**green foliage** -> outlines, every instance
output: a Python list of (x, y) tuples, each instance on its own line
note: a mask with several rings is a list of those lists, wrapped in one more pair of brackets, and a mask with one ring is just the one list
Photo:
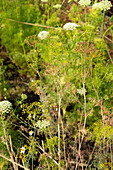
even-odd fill
[[(11, 124), (8, 123), (11, 122), (9, 118), (9, 121), (7, 118), (7, 121), (5, 117), (2, 124), (2, 120), (3, 116), (2, 119), (0, 116), (0, 130), (1, 128), (0, 135), (0, 150), (4, 156), (6, 156), (8, 159), (10, 156), (9, 151), (7, 149), (6, 140), (9, 146), (10, 151), (11, 149), (11, 147), (13, 147), (14, 152), (17, 153), (18, 151), (18, 147), (19, 149), (21, 145), (25, 142), (25, 138), (18, 132), (16, 130), (16, 134), (15, 131), (12, 127)], [(0, 158), (0, 166), (1, 170), (3, 168), (4, 170), (8, 168), (9, 163), (10, 162), (2, 158)], [(11, 136), (11, 140), (12, 140), (13, 145), (14, 146), (10, 146), (9, 137), (10, 135)], [(4, 126), (3, 124), (4, 122)]]
[(47, 25), (56, 27), (60, 25), (60, 19), (61, 18), (57, 17), (57, 13), (53, 13), (49, 19), (48, 19), (46, 23)]
[(3, 65), (3, 58), (2, 60), (0, 56), (0, 91), (2, 98), (4, 93), (5, 94), (6, 85), (6, 81), (4, 75), (6, 68), (7, 67)]
[[(0, 132), (0, 152), (1, 150), (3, 154), (4, 152), (6, 156), (8, 155), (6, 147), (2, 141), (2, 140), (1, 136), (2, 138), (4, 136), (4, 132), (2, 127), (0, 124), (0, 130), (1, 128)], [(4, 169), (2, 168), (7, 169), (8, 165), (8, 161), (7, 161), (2, 158), (0, 158), (0, 168), (2, 169)]]
[[(81, 163), (88, 162), (87, 166), (92, 167), (93, 165), (99, 169), (106, 168), (112, 165), (112, 149), (110, 143), (113, 139), (113, 129), (108, 120), (109, 120), (112, 112), (112, 105), (113, 89), (112, 85), (113, 81), (113, 73), (112, 60), (108, 51), (108, 43), (105, 41), (104, 36), (112, 33), (111, 26), (107, 28), (105, 34), (103, 29), (104, 23), (104, 19), (100, 12), (92, 9), (87, 13), (86, 9), (82, 10), (82, 8), (77, 6), (72, 0), (67, 2), (71, 4), (71, 8), (67, 11), (64, 11), (65, 1), (63, 3), (49, 0), (48, 2), (25, 0), (21, 2), (20, 0), (8, 1), (3, 0), (0, 2), (1, 16), (1, 21), (0, 30), (2, 43), (8, 49), (11, 61), (16, 65), (19, 76), (27, 81), (28, 88), (32, 90), (36, 94), (40, 96), (40, 102), (34, 102), (29, 105), (25, 103), (28, 97), (24, 94), (18, 94), (21, 96), (21, 100), (17, 102), (22, 107), (15, 111), (16, 115), (8, 117), (8, 122), (4, 119), (8, 135), (11, 135), (14, 148), (18, 158), (21, 159), (24, 166), (29, 167), (33, 169), (33, 165), (36, 159), (40, 160), (38, 168), (51, 169), (57, 169), (61, 167), (65, 169), (69, 166), (68, 168), (72, 169), (67, 161), (73, 159), (79, 166), (79, 158)], [(90, 138), (99, 147), (99, 152), (90, 165), (90, 160), (85, 160), (82, 154), (82, 145), (87, 137)], [(2, 56), (0, 62), (0, 93), (4, 96), (6, 95), (7, 87), (5, 77), (7, 66), (4, 66), (4, 60)], [(74, 29), (67, 30), (61, 27), (65, 24), (61, 16), (63, 15), (73, 22), (79, 25)], [(16, 130), (15, 134), (11, 126), (7, 122), (16, 124), (18, 122), (21, 131), (26, 133), (26, 141)], [(111, 154), (108, 155), (109, 159), (107, 164), (107, 153), (104, 157), (102, 152), (105, 151), (108, 143)], [(45, 39), (41, 39), (38, 35), (41, 31), (48, 31), (48, 35)], [(0, 147), (5, 150), (3, 144), (1, 144)], [(105, 150), (101, 148), (103, 144), (105, 146)], [(22, 147), (26, 148), (23, 152)], [(3, 135), (3, 131), (1, 131), (1, 136)], [(61, 6), (57, 7), (59, 3)], [(46, 26), (39, 26), (41, 25), (48, 25)], [(14, 67), (10, 65), (9, 68)], [(112, 16), (110, 20), (112, 21)]]
[(102, 124), (102, 122), (100, 121), (96, 121), (98, 122), (94, 123), (94, 126), (92, 136), (93, 141), (95, 138), (96, 143), (100, 143), (104, 141), (104, 142), (108, 140), (109, 141), (113, 140), (113, 127), (109, 126), (111, 125), (106, 124)]

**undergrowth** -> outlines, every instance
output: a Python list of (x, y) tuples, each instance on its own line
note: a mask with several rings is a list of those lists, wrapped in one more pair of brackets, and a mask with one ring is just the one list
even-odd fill
[[(36, 1), (26, 0), (22, 1), (18, 0), (11, 1), (2, 0), (0, 3), (0, 15), (1, 23), (0, 27), (1, 39), (1, 43), (6, 47), (8, 59), (11, 63), (6, 64), (6, 57), (2, 53), (0, 57), (0, 98), (1, 102), (0, 110), (1, 116), (0, 120), (1, 132), (0, 134), (1, 138), (0, 147), (3, 154), (0, 153), (0, 169), (4, 169), (12, 168), (16, 170), (20, 167), (23, 169), (62, 169), (101, 169), (112, 169), (113, 155), (113, 121), (112, 117), (113, 111), (113, 60), (112, 56), (113, 44), (113, 29), (112, 17), (107, 20), (105, 14), (110, 7), (110, 2), (106, 0), (105, 6), (101, 4), (98, 10), (94, 8), (95, 2), (85, 1), (80, 0), (79, 2), (71, 0), (67, 1), (37, 0)], [(21, 92), (25, 90), (18, 84), (18, 88), (8, 84), (12, 79), (12, 72), (8, 73), (8, 70), (15, 68), (20, 78), (28, 88), (28, 91), (33, 91), (35, 95), (39, 95), (39, 101), (27, 102), (28, 95)], [(6, 101), (10, 99), (10, 95), (17, 90), (18, 98), (15, 97), (16, 103), (12, 111), (6, 113), (4, 107), (9, 108), (8, 103), (2, 107), (2, 100)]]

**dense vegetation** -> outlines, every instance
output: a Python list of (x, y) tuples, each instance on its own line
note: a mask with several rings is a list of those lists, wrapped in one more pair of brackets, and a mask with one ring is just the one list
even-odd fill
[(113, 76), (113, 16), (107, 17), (106, 14), (111, 7), (111, 2), (106, 0), (98, 3), (90, 2), (90, 0), (80, 0), (79, 2), (72, 0), (22, 0), (0, 0), (0, 18), (1, 22), (0, 27), (1, 40), (0, 65), (0, 148), (0, 170), (12, 169), (16, 170), (23, 169), (29, 170), (42, 169), (80, 170), (82, 169), (107, 170), (112, 169), (113, 165)]

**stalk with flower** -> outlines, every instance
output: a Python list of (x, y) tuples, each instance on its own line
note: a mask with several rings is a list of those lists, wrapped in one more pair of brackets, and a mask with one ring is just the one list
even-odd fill
[(104, 27), (105, 19), (105, 15), (106, 11), (110, 9), (112, 6), (111, 2), (107, 0), (103, 0), (97, 3), (94, 3), (92, 7), (92, 9), (100, 11), (104, 12), (103, 13), (103, 17), (101, 31), (103, 37)]
[(87, 18), (86, 7), (91, 4), (91, 0), (81, 0), (77, 3), (79, 3), (79, 5), (83, 6), (85, 9), (85, 22), (87, 22)]

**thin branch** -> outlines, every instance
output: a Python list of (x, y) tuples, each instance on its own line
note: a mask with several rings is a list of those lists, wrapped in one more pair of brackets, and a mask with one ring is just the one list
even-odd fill
[(86, 96), (85, 87), (86, 81), (85, 83), (86, 79), (85, 81), (86, 77), (86, 54), (85, 52), (84, 59), (84, 77), (83, 82), (84, 96), (84, 112), (85, 116), (84, 125), (84, 130), (85, 128), (87, 115), (86, 114)]
[(106, 48), (107, 52), (112, 64), (113, 64), (113, 61), (110, 54), (109, 50), (107, 48), (106, 46)]
[[(83, 82), (84, 96), (84, 118), (85, 116), (84, 120), (84, 124), (83, 129), (87, 128), (86, 127), (87, 111), (86, 113), (86, 94), (85, 90), (86, 82), (86, 62), (87, 50), (84, 54), (84, 71)], [(85, 134), (83, 132), (81, 139), (81, 141), (79, 141), (79, 153), (81, 159), (81, 157), (80, 150), (82, 145)], [(78, 165), (80, 164), (76, 163), (76, 170), (78, 169)], [(80, 137), (80, 133), (79, 131), (79, 135)], [(79, 139), (80, 139), (80, 138), (79, 137)]]
[(105, 35), (111, 28), (112, 30), (113, 25), (112, 25), (104, 32), (103, 37), (105, 37)]
[(102, 119), (103, 123), (103, 127), (104, 127), (104, 123), (103, 114), (103, 107), (102, 102), (103, 104), (102, 98), (102, 96), (100, 101), (99, 96), (94, 84), (93, 79), (92, 66), (92, 61), (93, 57), (91, 60), (91, 78), (92, 84), (96, 94), (97, 94), (98, 103), (100, 107), (101, 111)]
[(109, 41), (113, 43), (113, 41), (106, 36), (103, 37), (105, 38)]
[(62, 119), (61, 118), (61, 123), (62, 131), (63, 141), (64, 153), (65, 166), (67, 170), (67, 161), (66, 158), (67, 160), (66, 155), (66, 150), (65, 139), (64, 128)]
[(92, 67), (92, 58), (91, 60), (91, 79), (94, 90), (97, 95), (98, 103), (100, 103), (100, 101), (99, 96), (94, 84), (93, 80)]
[[(56, 74), (58, 78), (58, 83), (59, 89), (58, 89), (59, 103), (58, 116), (58, 150), (59, 164), (59, 170), (61, 169), (60, 166), (61, 157), (60, 154), (61, 150), (60, 145), (60, 128), (61, 114), (60, 108), (61, 106), (61, 93), (60, 80), (60, 75), (56, 70)], [(53, 64), (55, 68), (54, 56), (53, 57)]]
[(83, 108), (84, 106), (80, 101), (77, 96), (76, 93), (73, 93), (76, 98), (77, 98), (77, 101)]
[[(9, 140), (7, 134), (4, 124), (2, 114), (1, 116), (2, 122), (2, 126), (4, 131), (5, 143), (4, 144), (6, 145), (7, 149), (8, 152), (12, 161), (13, 163), (14, 161), (13, 156), (11, 152), (10, 151), (9, 144), (8, 146), (8, 141), (6, 140)], [(13, 168), (16, 169), (14, 162), (13, 164)]]
[[(56, 29), (56, 27), (48, 26), (37, 24), (30, 23), (26, 22), (23, 22), (12, 19), (8, 18), (4, 18), (4, 19), (14, 22), (22, 24), (34, 26), (46, 28)], [(0, 18), (1, 18), (1, 17), (0, 16)]]
[(11, 136), (9, 136), (9, 141), (11, 149), (11, 151), (14, 157), (15, 157), (15, 153), (13, 149), (12, 144)]
[(61, 152), (60, 147), (60, 120), (61, 118), (60, 117), (61, 113), (60, 109), (61, 105), (61, 101), (60, 90), (60, 76), (58, 75), (59, 91), (59, 105), (58, 118), (58, 149), (59, 163), (59, 170), (60, 168), (60, 163), (61, 159), (60, 152)]
[[(4, 18), (4, 19), (14, 22), (23, 24), (28, 25), (41, 27), (46, 28), (57, 29), (57, 27), (48, 26), (37, 24), (30, 23), (26, 22), (19, 21), (12, 19), (8, 18)], [(109, 41), (113, 43), (113, 41), (106, 36), (103, 37), (105, 38)], [(101, 32), (99, 31), (98, 31), (99, 33)], [(1, 16), (0, 18), (2, 18)], [(64, 0), (64, 1), (65, 1), (66, 0)]]
[(93, 150), (89, 158), (88, 162), (86, 166), (86, 170), (87, 170), (89, 164), (93, 154), (96, 146), (96, 142), (93, 148)]

